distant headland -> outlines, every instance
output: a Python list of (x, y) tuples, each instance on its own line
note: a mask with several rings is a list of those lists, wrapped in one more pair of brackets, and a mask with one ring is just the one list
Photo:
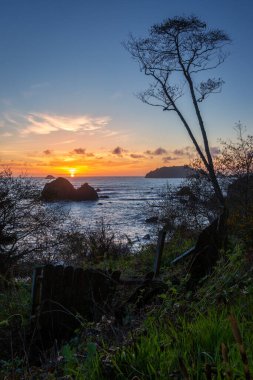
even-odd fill
[(193, 169), (188, 166), (184, 165), (186, 166), (175, 166), (165, 167), (158, 168), (154, 170), (147, 173), (145, 177), (146, 178), (184, 178), (191, 174), (193, 170)]

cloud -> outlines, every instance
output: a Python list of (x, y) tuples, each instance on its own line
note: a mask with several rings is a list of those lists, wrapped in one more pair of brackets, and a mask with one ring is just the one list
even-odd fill
[(118, 146), (118, 148), (117, 146), (114, 150), (113, 148), (112, 154), (120, 156), (125, 152), (126, 152), (126, 150)]
[(17, 126), (19, 125), (19, 123), (16, 119), (15, 115), (13, 116), (8, 113), (4, 113), (3, 115), (4, 119), (4, 124), (6, 124), (6, 122), (9, 124)]
[(130, 154), (130, 157), (136, 159), (144, 158), (144, 156), (140, 154), (136, 154), (132, 153), (134, 154)]
[(180, 149), (175, 149), (172, 153), (177, 156), (180, 157), (188, 156), (186, 157), (191, 158), (195, 157), (196, 153), (195, 152), (195, 148), (190, 146), (185, 146), (187, 147), (184, 147)]
[(67, 116), (55, 115), (40, 113), (31, 113), (27, 115), (26, 114), (25, 119), (28, 123), (25, 127), (21, 132), (22, 135), (27, 135), (32, 133), (44, 135), (59, 131), (79, 132), (82, 131), (92, 131), (100, 129), (108, 125), (110, 119), (108, 116), (100, 117), (93, 117), (88, 115), (72, 116)]
[(51, 155), (52, 154), (52, 150), (47, 149), (42, 152), (46, 155)]
[(164, 163), (168, 163), (172, 161), (177, 160), (177, 158), (176, 157), (166, 156), (168, 157), (163, 157), (163, 161)]
[(185, 155), (185, 153), (184, 148), (180, 149), (176, 149), (172, 152), (176, 155), (179, 156)]
[(157, 148), (157, 149), (153, 151), (148, 150), (144, 153), (149, 155), (158, 156), (163, 155), (168, 153), (167, 150), (161, 147)]
[(73, 139), (69, 140), (66, 140), (58, 142), (55, 143), (54, 141), (54, 145), (56, 145), (69, 144), (75, 142), (75, 140)]
[(84, 155), (86, 150), (82, 148), (77, 148), (73, 150), (74, 155), (75, 154), (79, 154)]
[[(179, 149), (175, 149), (172, 153), (179, 158), (180, 157), (187, 157), (191, 159), (194, 159), (192, 158), (196, 157), (196, 149), (193, 147), (195, 146), (187, 146)], [(212, 146), (214, 147), (210, 147), (210, 151), (213, 157), (217, 156), (220, 152), (220, 148), (216, 146)], [(202, 147), (201, 147), (202, 149), (204, 148)]]
[(9, 132), (5, 132), (0, 135), (2, 137), (11, 137), (12, 135), (13, 134)]

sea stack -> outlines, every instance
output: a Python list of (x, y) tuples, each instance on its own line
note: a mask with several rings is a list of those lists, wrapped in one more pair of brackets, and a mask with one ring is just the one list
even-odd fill
[(96, 200), (98, 199), (98, 195), (95, 189), (87, 184), (88, 183), (83, 184), (80, 188), (76, 189), (74, 187), (68, 180), (62, 177), (58, 177), (58, 178), (46, 184), (43, 189), (41, 195), (41, 199), (45, 201), (85, 201)]

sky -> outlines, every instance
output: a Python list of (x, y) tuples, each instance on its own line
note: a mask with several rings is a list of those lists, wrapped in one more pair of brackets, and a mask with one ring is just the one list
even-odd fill
[[(139, 69), (138, 63), (133, 60), (122, 44), (132, 34), (137, 37), (145, 37), (153, 24), (158, 23), (169, 17), (195, 15), (205, 21), (209, 27), (223, 29), (232, 39), (228, 59), (216, 70), (215, 75), (222, 78), (225, 84), (221, 93), (208, 98), (201, 106), (210, 144), (214, 153), (219, 145), (219, 139), (233, 139), (235, 135), (234, 126), (239, 121), (246, 126), (248, 134), (253, 134), (252, 92), (253, 86), (252, 64), (253, 60), (252, 40), (253, 36), (253, 0), (105, 0), (0, 0), (0, 166), (10, 166), (14, 174), (26, 173), (33, 176), (58, 175), (67, 176), (134, 175), (143, 176), (150, 170), (163, 166), (189, 164), (194, 155), (194, 150), (185, 130), (174, 114), (142, 103), (135, 94), (148, 87), (148, 79)], [(189, 101), (185, 100), (184, 109), (199, 140), (200, 136), (194, 122)]]

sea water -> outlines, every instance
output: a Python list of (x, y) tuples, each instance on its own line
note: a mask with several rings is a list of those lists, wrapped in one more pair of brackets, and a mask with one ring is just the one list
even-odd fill
[[(70, 216), (85, 228), (94, 228), (102, 221), (116, 234), (119, 239), (123, 239), (127, 236), (133, 243), (146, 244), (148, 235), (154, 239), (158, 229), (153, 225), (146, 222), (146, 219), (151, 216), (149, 205), (155, 202), (158, 202), (165, 196), (167, 186), (178, 186), (182, 181), (182, 179), (162, 179), (138, 177), (77, 177), (75, 178), (67, 178), (74, 186), (75, 188), (80, 187), (84, 182), (97, 189), (101, 190), (98, 193), (99, 197), (99, 201), (65, 202), (59, 202), (64, 210), (68, 211)], [(41, 190), (45, 184), (51, 180), (39, 179)], [(54, 207), (54, 205), (49, 204), (49, 207)]]

